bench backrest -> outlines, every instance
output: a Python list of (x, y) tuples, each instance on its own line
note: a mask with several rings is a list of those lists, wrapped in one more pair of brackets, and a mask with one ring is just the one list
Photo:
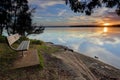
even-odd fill
[(20, 35), (19, 34), (15, 34), (7, 37), (8, 43), (10, 45), (11, 45), (15, 42), (20, 38)]

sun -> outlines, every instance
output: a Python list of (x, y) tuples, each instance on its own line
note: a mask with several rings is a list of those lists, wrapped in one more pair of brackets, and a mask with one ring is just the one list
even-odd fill
[(109, 24), (111, 23), (105, 23), (102, 25), (107, 26), (111, 25)]

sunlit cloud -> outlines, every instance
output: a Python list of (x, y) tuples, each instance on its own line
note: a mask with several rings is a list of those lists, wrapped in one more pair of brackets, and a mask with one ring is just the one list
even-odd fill
[[(47, 19), (51, 20), (51, 23), (44, 22), (46, 21), (44, 20), (42, 22), (42, 23), (48, 26), (51, 25), (49, 26), (55, 25), (53, 26), (57, 25), (59, 26), (62, 25), (62, 26), (66, 25), (64, 26), (69, 25), (100, 25), (107, 22), (108, 23), (115, 24), (119, 24), (120, 22), (120, 17), (115, 13), (115, 9), (114, 8), (112, 9), (104, 8), (106, 7), (101, 8), (97, 8), (95, 9), (93, 14), (91, 16), (87, 16), (84, 14), (78, 13), (74, 13), (70, 8), (68, 5), (65, 5), (65, 1), (63, 0), (27, 0), (29, 1), (29, 5), (32, 5), (30, 6), (36, 8), (36, 13), (34, 13), (33, 18), (36, 18), (36, 19), (33, 20), (37, 21), (37, 23), (38, 25), (41, 20), (40, 21), (40, 17), (44, 17), (41, 19), (45, 19), (47, 20)], [(58, 18), (58, 21), (60, 22), (56, 22), (57, 19), (54, 18)], [(37, 20), (35, 20), (38, 19), (39, 19), (39, 21)]]
[(104, 16), (103, 19), (104, 22), (109, 22), (113, 24), (119, 24), (120, 22), (120, 16), (117, 15), (116, 12), (108, 12), (107, 15)]

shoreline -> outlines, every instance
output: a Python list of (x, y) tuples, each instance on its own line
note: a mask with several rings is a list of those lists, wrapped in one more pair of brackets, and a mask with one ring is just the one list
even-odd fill
[[(39, 44), (34, 42), (34, 45), (33, 42), (31, 43), (30, 50), (33, 49), (37, 49), (40, 61), (40, 65), (27, 67), (23, 68), (19, 68), (14, 70), (9, 70), (3, 73), (0, 73), (0, 79), (3, 80), (120, 80), (120, 69), (114, 68), (116, 67), (111, 66), (93, 58), (89, 57), (74, 51), (74, 50), (68, 48), (68, 47), (60, 45), (54, 44), (51, 42), (44, 42), (42, 40)], [(5, 46), (4, 44), (3, 46)]]
[(46, 42), (44, 43), (55, 45), (53, 46), (57, 46), (63, 48), (65, 50), (71, 51), (78, 54), (85, 56), (90, 58), (101, 62), (105, 64), (115, 68), (120, 70), (120, 68), (118, 68), (113, 65), (111, 65), (100, 60), (99, 61), (99, 57), (96, 56), (92, 57), (89, 56), (79, 52), (77, 52), (70, 48), (66, 46), (58, 44), (54, 44), (53, 42)]
[[(108, 64), (96, 59), (85, 55), (74, 51), (74, 50), (68, 48), (68, 47), (61, 45), (57, 45), (51, 42), (47, 42), (46, 41), (47, 45), (51, 46), (55, 46), (60, 48), (61, 50), (61, 52), (57, 52), (53, 55), (56, 56), (58, 58), (63, 59), (65, 60), (63, 60), (64, 61), (66, 61), (67, 58), (69, 57), (73, 58), (75, 55), (75, 57), (76, 58), (72, 59), (73, 61), (73, 64), (77, 62), (78, 64), (80, 63), (74, 60), (74, 59), (76, 59), (82, 63), (81, 65), (83, 66), (84, 64), (84, 68), (86, 66), (93, 74), (93, 76), (94, 74), (96, 78), (102, 78), (107, 79), (108, 77), (108, 80), (111, 79), (119, 80), (120, 78), (119, 74), (120, 76), (120, 69), (117, 68), (113, 66)], [(66, 57), (65, 58), (66, 59), (64, 59), (64, 57), (65, 55)], [(67, 63), (69, 63), (72, 62), (71, 60), (70, 62)], [(74, 65), (73, 68), (75, 68)], [(72, 55), (73, 57), (70, 56)], [(68, 60), (70, 60), (69, 58)], [(75, 65), (77, 65), (76, 63)]]

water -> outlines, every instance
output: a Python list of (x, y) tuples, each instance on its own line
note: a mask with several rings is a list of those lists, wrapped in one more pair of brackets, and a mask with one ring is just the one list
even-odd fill
[(35, 39), (42, 40), (46, 42), (53, 42), (53, 43), (62, 45), (67, 46), (75, 51), (77, 51), (78, 52), (86, 55), (92, 57), (96, 56), (100, 58), (98, 59), (104, 62), (114, 66), (120, 69), (120, 63), (119, 65), (120, 61), (120, 28), (115, 28), (101, 27), (99, 28), (46, 28), (46, 29), (43, 34), (37, 35), (33, 35), (29, 36), (30, 38)]

